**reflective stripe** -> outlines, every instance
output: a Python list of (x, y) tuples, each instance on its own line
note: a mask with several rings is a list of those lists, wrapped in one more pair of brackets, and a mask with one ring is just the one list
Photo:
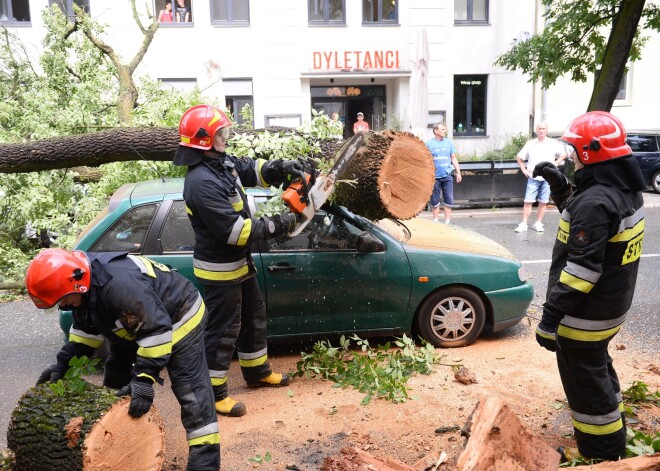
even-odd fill
[(559, 282), (560, 282), (577, 290), (585, 293), (589, 293), (594, 286), (594, 284), (576, 277), (570, 274), (563, 270), (560, 275)]
[(156, 275), (153, 266), (147, 258), (132, 255), (128, 255), (127, 258), (131, 259), (138, 267), (143, 274), (146, 274), (154, 278), (156, 277)]
[(268, 359), (267, 352), (267, 347), (259, 351), (250, 353), (246, 353), (238, 352), (239, 365), (243, 367), (252, 367), (259, 366), (265, 364)]
[[(172, 345), (175, 345), (189, 333), (197, 327), (203, 319), (205, 311), (205, 306), (203, 302), (201, 302), (201, 297), (199, 297), (195, 304), (182, 319), (173, 326)], [(196, 306), (198, 310), (194, 310)]]
[(570, 327), (583, 330), (588, 330), (593, 331), (610, 329), (621, 325), (626, 320), (626, 315), (620, 316), (619, 318), (603, 320), (591, 320), (583, 319), (567, 315), (562, 318), (561, 324)]
[(604, 425), (612, 423), (621, 418), (620, 413), (617, 406), (617, 408), (609, 413), (602, 415), (593, 415), (580, 413), (575, 411), (571, 411), (571, 414), (574, 419), (584, 424), (593, 425)]
[(558, 328), (558, 335), (567, 338), (580, 341), (594, 342), (604, 340), (613, 336), (620, 330), (621, 326), (606, 330), (598, 331), (587, 331), (578, 329), (574, 329), (560, 324)]
[(634, 213), (632, 215), (622, 219), (617, 234), (608, 240), (611, 242), (617, 242), (623, 240), (629, 240), (642, 232), (643, 232), (645, 224), (644, 221), (644, 207), (641, 207)]
[(212, 445), (220, 443), (220, 439), (218, 431), (218, 427), (217, 422), (215, 422), (188, 433), (186, 436), (189, 446), (202, 445)]
[(78, 329), (71, 328), (69, 332), (69, 341), (76, 343), (83, 344), (91, 347), (96, 349), (102, 345), (104, 341), (104, 337), (101, 335), (94, 335), (90, 334)]
[(247, 265), (247, 259), (246, 258), (236, 261), (223, 263), (209, 262), (204, 261), (197, 259), (193, 259), (193, 264), (195, 268), (197, 268), (208, 271), (227, 272), (234, 271), (246, 265)]
[(229, 201), (233, 207), (234, 211), (238, 212), (242, 210), (243, 208), (243, 201), (240, 194), (236, 193), (238, 194), (229, 197)]
[(252, 215), (256, 214), (257, 210), (256, 200), (255, 199), (253, 195), (248, 194), (247, 197), (249, 213)]
[(211, 379), (212, 386), (221, 386), (227, 382), (227, 378), (228, 370), (209, 370), (209, 374)]
[(193, 213), (191, 209), (189, 208), (187, 204), (185, 204), (185, 210), (187, 214), (192, 215), (193, 215)]
[(224, 378), (211, 378), (211, 382), (212, 386), (220, 386), (228, 382), (226, 377)]
[(154, 383), (156, 383), (156, 381), (154, 377), (145, 373), (141, 373), (136, 376), (138, 377), (143, 377), (148, 378)]
[(239, 216), (233, 226), (229, 237), (227, 243), (231, 245), (245, 246), (249, 237), (251, 231), (252, 225), (252, 219), (245, 219)]
[(570, 227), (570, 216), (565, 209), (560, 220), (557, 235), (557, 239), (561, 242), (565, 244), (567, 243)]
[(624, 230), (624, 231), (617, 234), (608, 240), (610, 242), (616, 242), (627, 241), (632, 239), (638, 236), (644, 232), (645, 225), (645, 221), (642, 220), (632, 228)]
[(132, 341), (135, 339), (135, 335), (129, 333), (126, 329), (122, 328), (120, 329), (113, 329), (113, 331), (114, 335), (120, 338)]
[(251, 219), (247, 219), (243, 228), (240, 235), (239, 239), (237, 243), (238, 246), (243, 246), (247, 245), (252, 228), (252, 221)]
[(172, 332), (171, 330), (167, 332), (138, 340), (137, 342), (140, 347), (137, 349), (137, 354), (145, 358), (158, 358), (170, 354), (172, 350)]
[(257, 176), (257, 186), (262, 187), (267, 187), (270, 185), (263, 179), (262, 172), (262, 168), (266, 161), (263, 159), (256, 159), (255, 164), (255, 172)]
[(577, 277), (595, 284), (602, 274), (598, 272), (569, 261), (564, 269), (565, 272)]
[(607, 414), (601, 415), (588, 415), (572, 411), (573, 423), (574, 427), (584, 433), (595, 435), (604, 435), (614, 433), (623, 428), (623, 423), (619, 407)]
[(245, 258), (238, 261), (225, 263), (221, 263), (207, 262), (196, 259), (193, 259), (194, 273), (198, 278), (217, 281), (225, 281), (238, 279), (248, 274), (249, 272), (249, 267), (247, 259)]
[(220, 444), (220, 437), (219, 433), (215, 433), (192, 439), (187, 441), (189, 446), (204, 445), (213, 445)]

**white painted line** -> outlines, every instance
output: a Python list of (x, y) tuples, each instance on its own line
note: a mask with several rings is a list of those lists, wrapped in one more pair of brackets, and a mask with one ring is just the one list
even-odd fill
[[(552, 259), (544, 259), (542, 260), (531, 260), (521, 261), (522, 264), (535, 264), (550, 263)], [(643, 254), (642, 253), (641, 258), (655, 257), (660, 257), (660, 254)]]

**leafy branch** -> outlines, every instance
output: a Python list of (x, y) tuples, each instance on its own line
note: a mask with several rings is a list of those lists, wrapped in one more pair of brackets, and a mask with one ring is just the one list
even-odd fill
[(56, 383), (49, 383), (48, 386), (57, 396), (65, 396), (66, 394), (75, 395), (81, 395), (86, 389), (88, 384), (82, 377), (86, 375), (94, 374), (98, 371), (96, 367), (100, 361), (97, 357), (91, 360), (85, 356), (80, 357), (74, 356), (69, 363), (70, 367), (65, 374), (63, 379), (58, 380)]

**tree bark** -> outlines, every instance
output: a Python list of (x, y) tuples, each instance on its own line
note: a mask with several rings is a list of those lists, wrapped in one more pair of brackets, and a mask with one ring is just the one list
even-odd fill
[(644, 8), (645, 0), (626, 0), (619, 3), (620, 8), (612, 22), (612, 29), (604, 55), (602, 67), (596, 79), (587, 111), (610, 111), (618, 93), (619, 87), (624, 74), (629, 52), (631, 48), (639, 23)]
[(380, 458), (374, 456), (369, 453), (358, 448), (353, 447), (351, 448), (345, 448), (341, 450), (341, 456), (329, 457), (324, 458), (324, 462), (320, 469), (323, 471), (360, 471), (367, 470), (390, 471), (415, 471), (415, 468), (406, 465), (390, 457)]
[(71, 395), (57, 396), (45, 383), (29, 390), (20, 400), (12, 415), (7, 435), (8, 446), (14, 455), (14, 469), (18, 471), (79, 470), (90, 471), (135, 469), (146, 470), (161, 470), (164, 460), (164, 428), (160, 415), (154, 407), (140, 419), (133, 419), (128, 414), (129, 398), (116, 398), (114, 390), (89, 384), (82, 395)]

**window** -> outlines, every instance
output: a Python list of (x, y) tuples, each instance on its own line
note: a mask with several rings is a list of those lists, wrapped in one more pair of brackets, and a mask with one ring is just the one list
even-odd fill
[(195, 239), (194, 231), (191, 224), (185, 209), (185, 204), (183, 200), (174, 201), (164, 222), (162, 231), (160, 237), (161, 248), (163, 253), (182, 252), (189, 252), (193, 250)]
[[(251, 120), (250, 125), (254, 125), (253, 113), (254, 107), (252, 81), (250, 78), (235, 78), (231, 79), (224, 79), (223, 84), (225, 92), (225, 102), (227, 110), (232, 114), (233, 118), (237, 124), (246, 124), (246, 118)], [(248, 114), (247, 108), (242, 116), (241, 112), (247, 105), (250, 109)]]
[(149, 205), (138, 206), (131, 209), (115, 222), (111, 228), (103, 234), (95, 244), (91, 247), (90, 251), (95, 252), (127, 251), (131, 253), (140, 253), (153, 218), (159, 205), (157, 204), (147, 204)]
[(356, 251), (358, 237), (363, 231), (339, 216), (323, 211), (317, 211), (312, 220), (298, 235), (291, 237), (284, 235), (267, 240), (270, 252), (293, 251), (315, 251), (324, 252), (347, 251)]
[(627, 138), (627, 142), (630, 146), (633, 152), (658, 152), (658, 145), (656, 141), (656, 136), (652, 135), (632, 135), (628, 134)]
[(174, 89), (185, 92), (189, 92), (193, 90), (197, 87), (197, 80), (193, 78), (160, 78), (160, 82), (168, 88)]
[(308, 0), (308, 20), (310, 24), (345, 24), (345, 0)]
[(363, 24), (398, 24), (398, 5), (396, 0), (362, 0), (363, 4)]
[(458, 75), (454, 77), (454, 102), (453, 129), (454, 137), (482, 135), (486, 135), (486, 109), (487, 75)]
[(4, 24), (16, 22), (30, 22), (30, 17), (29, 2), (24, 0), (0, 0), (0, 23)]
[(489, 0), (455, 0), (455, 24), (487, 24), (488, 20)]
[(280, 114), (278, 115), (265, 115), (265, 126), (267, 127), (278, 126), (295, 128), (302, 125), (302, 116), (299, 114)]
[(56, 4), (62, 11), (65, 15), (70, 16), (74, 16), (75, 14), (73, 7), (74, 4), (81, 8), (86, 14), (90, 12), (89, 4), (89, 0), (51, 0), (50, 5)]
[[(184, 24), (192, 23), (193, 19), (192, 0), (155, 0), (155, 10), (159, 11), (159, 20), (161, 23)], [(165, 16), (161, 17), (160, 11), (165, 11)], [(171, 11), (168, 5), (171, 5)]]
[(211, 19), (212, 24), (231, 25), (249, 25), (250, 21), (249, 14), (249, 0), (211, 0)]

